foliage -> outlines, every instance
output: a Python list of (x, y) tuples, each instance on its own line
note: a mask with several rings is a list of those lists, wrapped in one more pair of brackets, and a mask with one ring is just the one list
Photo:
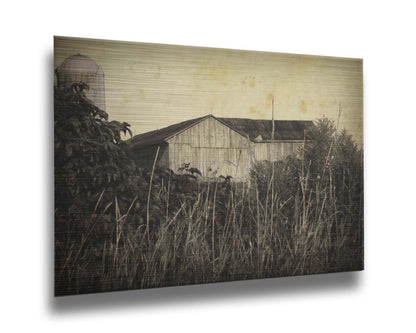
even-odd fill
[[(131, 133), (128, 123), (115, 121), (108, 121), (108, 114), (94, 105), (84, 97), (82, 88), (76, 90), (74, 86), (69, 90), (55, 89), (55, 185), (56, 207), (68, 209), (72, 206), (83, 206), (98, 198), (103, 189), (111, 190), (115, 195), (124, 191), (130, 176), (134, 173), (135, 166), (131, 159), (129, 151), (125, 142), (121, 140), (121, 133)], [(81, 83), (75, 87), (85, 85)]]
[(93, 105), (86, 99), (81, 86), (67, 91), (56, 90), (55, 95), (55, 170), (56, 174), (55, 291), (57, 295), (199, 283), (337, 271), (362, 268), (362, 154), (345, 132), (338, 133), (332, 122), (320, 119), (310, 130), (300, 158), (290, 157), (283, 161), (255, 163), (251, 171), (250, 183), (235, 183), (230, 176), (223, 176), (213, 179), (204, 179), (198, 170), (185, 165), (178, 173), (164, 169), (149, 170), (137, 168), (132, 161), (128, 144), (121, 140), (120, 133), (128, 133), (128, 124), (108, 120), (107, 114)]
[[(362, 152), (345, 131), (338, 132), (333, 121), (324, 118), (316, 121), (313, 126), (307, 129), (307, 138), (299, 153), (300, 158), (289, 156), (286, 160), (274, 162), (265, 161), (255, 164), (250, 173), (251, 179), (260, 201), (259, 209), (261, 214), (266, 214), (268, 219), (275, 221), (274, 226), (279, 231), (279, 237), (286, 238), (289, 243), (301, 236), (297, 233), (302, 229), (302, 234), (313, 235), (313, 239), (306, 238), (307, 242), (326, 241), (322, 244), (317, 244), (316, 249), (310, 248), (305, 254), (316, 253), (318, 257), (327, 257), (326, 267), (328, 271), (336, 267), (351, 267), (362, 265), (363, 237), (363, 181)], [(309, 267), (314, 267), (311, 262)]]

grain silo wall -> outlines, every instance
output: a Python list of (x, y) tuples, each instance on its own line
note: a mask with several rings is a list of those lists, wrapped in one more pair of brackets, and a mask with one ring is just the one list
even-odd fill
[(88, 84), (88, 89), (86, 92), (87, 98), (91, 100), (96, 106), (105, 111), (105, 79), (103, 70), (94, 60), (82, 55), (78, 54), (69, 57), (63, 61), (63, 62), (60, 66), (56, 68), (55, 72), (57, 80), (57, 86), (63, 88), (70, 88), (73, 84), (82, 82)]
[(57, 83), (59, 87), (70, 88), (73, 83), (83, 82), (88, 84), (89, 88), (87, 92), (87, 98), (94, 102), (96, 106), (105, 111), (105, 89), (104, 74), (101, 70), (100, 72), (68, 72), (60, 73), (57, 79)]

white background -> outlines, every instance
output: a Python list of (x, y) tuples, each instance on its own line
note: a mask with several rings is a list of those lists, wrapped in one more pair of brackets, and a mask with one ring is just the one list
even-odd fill
[[(79, 1), (9, 1), (1, 5), (1, 69), (1, 177), (1, 278), (2, 331), (76, 332), (165, 331), (221, 332), (262, 331), (350, 332), (415, 331), (415, 290), (416, 185), (415, 178), (415, 92), (416, 88), (415, 13), (411, 1), (258, 1), (248, 2), (204, 1), (165, 1), (127, 2), (119, 0), (108, 2), (85, 0)], [(364, 272), (277, 279), (60, 298), (55, 301), (52, 296), (53, 206), (52, 127), (53, 35), (57, 35), (296, 53), (364, 58), (365, 130), (366, 268)]]

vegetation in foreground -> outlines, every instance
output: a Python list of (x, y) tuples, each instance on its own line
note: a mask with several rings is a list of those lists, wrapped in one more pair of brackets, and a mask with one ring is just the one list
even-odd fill
[(345, 132), (338, 132), (333, 122), (326, 119), (319, 119), (309, 130), (299, 158), (291, 157), (282, 162), (258, 162), (252, 169), (248, 183), (231, 183), (228, 177), (207, 181), (190, 172), (175, 173), (171, 170), (143, 170), (136, 167), (131, 157), (128, 144), (121, 140), (120, 133), (129, 132), (129, 124), (108, 120), (108, 114), (94, 106), (81, 94), (56, 89), (55, 94), (55, 295), (62, 295), (236, 280), (356, 270), (363, 269), (363, 182), (362, 153)]

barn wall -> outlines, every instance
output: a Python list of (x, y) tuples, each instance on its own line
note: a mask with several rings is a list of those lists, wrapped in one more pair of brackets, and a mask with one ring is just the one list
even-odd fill
[(274, 161), (281, 160), (290, 155), (296, 155), (299, 149), (303, 145), (303, 141), (282, 141), (278, 142), (269, 143), (271, 142), (263, 143), (254, 143), (254, 154), (253, 158), (259, 161), (265, 160)]
[(138, 166), (148, 169), (152, 169), (157, 150), (158, 146), (160, 148), (157, 161), (157, 168), (169, 168), (169, 146), (165, 143), (163, 143), (159, 145), (153, 145), (149, 146), (141, 147), (137, 149), (133, 150), (133, 156), (134, 160)]
[(249, 140), (233, 130), (213, 118), (209, 118), (177, 135), (169, 140), (169, 156), (170, 166), (175, 172), (186, 163), (190, 163), (190, 167), (198, 168), (204, 176), (209, 176), (230, 175), (234, 178), (241, 179), (247, 179), (251, 163), (251, 145)]

